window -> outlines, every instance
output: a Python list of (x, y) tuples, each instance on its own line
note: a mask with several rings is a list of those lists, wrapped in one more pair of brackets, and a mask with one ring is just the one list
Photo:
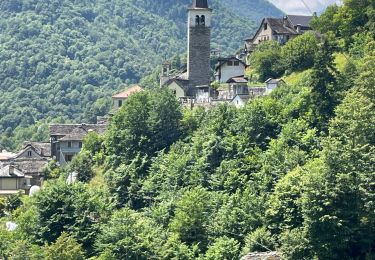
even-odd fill
[(32, 155), (32, 151), (28, 151), (27, 154), (28, 157), (31, 157)]
[(228, 61), (227, 64), (229, 66), (233, 66), (233, 61)]
[(200, 18), (198, 14), (195, 19), (195, 25), (199, 25), (200, 23)]
[(82, 148), (83, 145), (82, 142), (79, 142), (79, 148)]
[(123, 102), (122, 100), (118, 100), (118, 105), (119, 109), (121, 106), (122, 108)]
[(72, 146), (72, 142), (68, 142), (68, 148), (71, 148)]
[(264, 25), (264, 30), (267, 30), (268, 28), (268, 24), (266, 22)]
[(234, 61), (234, 66), (239, 66), (240, 65), (239, 61)]
[(205, 17), (206, 16), (202, 15), (200, 21), (203, 26), (205, 25)]
[(72, 161), (73, 157), (73, 155), (67, 154), (63, 157), (65, 157), (65, 161), (68, 162)]

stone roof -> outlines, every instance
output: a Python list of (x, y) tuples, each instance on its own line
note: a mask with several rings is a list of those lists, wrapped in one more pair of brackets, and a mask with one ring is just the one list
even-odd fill
[[(99, 134), (103, 134), (105, 132), (107, 125), (103, 124), (53, 124), (55, 125), (50, 125), (50, 135), (53, 136), (60, 136), (64, 137), (68, 135), (72, 136), (74, 138), (81, 138), (83, 133), (88, 133), (89, 131), (93, 131)], [(83, 139), (79, 139), (77, 140), (81, 140)]]
[(269, 78), (269, 79), (265, 81), (265, 83), (270, 84), (277, 84), (285, 81), (282, 79), (277, 79)]
[(226, 83), (248, 83), (248, 80), (242, 75), (243, 76), (238, 76), (230, 78)]
[(281, 257), (279, 253), (277, 252), (253, 252), (255, 253), (250, 253), (247, 255), (241, 258), (241, 260), (281, 260)]
[(34, 175), (41, 174), (43, 171), (44, 167), (48, 164), (48, 160), (46, 159), (18, 159), (20, 160), (15, 160), (14, 163), (16, 167), (17, 168), (25, 174), (30, 175)]
[(11, 159), (15, 157), (17, 155), (14, 153), (8, 152), (4, 150), (1, 152), (0, 153), (0, 161), (6, 161)]
[(288, 20), (290, 21), (292, 25), (296, 27), (297, 25), (301, 25), (301, 26), (306, 28), (310, 28), (310, 23), (313, 18), (313, 16), (309, 16), (295, 15), (287, 15)]
[(222, 58), (218, 59), (218, 64), (215, 66), (215, 70), (219, 70), (218, 69), (229, 61), (237, 61), (244, 65), (246, 67), (247, 67), (246, 63), (240, 59), (239, 59), (236, 57), (228, 57), (226, 58)]
[(136, 86), (133, 86), (124, 91), (117, 94), (111, 97), (114, 99), (125, 99), (136, 93), (144, 91), (142, 87), (138, 85), (134, 85)]
[(266, 18), (265, 21), (276, 34), (298, 34), (296, 30), (287, 26), (284, 25), (284, 18)]
[[(25, 174), (14, 166), (9, 165), (5, 165), (7, 166), (0, 167), (0, 177), (3, 178), (20, 178), (25, 177)], [(10, 170), (12, 166), (13, 168), (13, 174), (10, 174)]]
[(28, 147), (30, 147), (34, 148), (35, 152), (38, 154), (42, 157), (51, 157), (51, 144), (48, 142), (25, 142), (24, 144), (24, 148), (21, 152), (17, 153), (20, 154), (24, 152)]

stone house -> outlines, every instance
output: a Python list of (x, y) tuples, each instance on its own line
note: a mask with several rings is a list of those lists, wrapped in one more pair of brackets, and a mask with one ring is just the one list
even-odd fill
[(249, 101), (251, 97), (250, 96), (249, 94), (237, 94), (233, 99), (231, 102), (236, 108), (241, 108), (245, 106)]
[(30, 181), (32, 177), (26, 175), (21, 171), (13, 164), (11, 164), (0, 167), (0, 196), (4, 196), (9, 195), (16, 194), (20, 191), (24, 191), (27, 195), (29, 193), (28, 192), (31, 187)]
[(282, 18), (264, 18), (262, 21), (260, 26), (254, 36), (245, 40), (245, 53), (251, 53), (260, 42), (273, 40), (282, 45), (299, 35), (300, 35), (307, 31), (311, 30), (310, 23), (314, 16), (288, 15)]
[(74, 156), (78, 154), (81, 151), (84, 137), (92, 131), (102, 135), (105, 131), (107, 125), (103, 124), (102, 125), (98, 124), (59, 124), (55, 125), (51, 125), (50, 128), (51, 155), (60, 165), (64, 165), (72, 160)]
[(266, 86), (266, 90), (267, 94), (271, 93), (272, 91), (278, 87), (283, 84), (285, 84), (285, 81), (282, 79), (275, 79), (269, 78), (269, 79), (265, 81)]
[(122, 92), (119, 93), (113, 96), (112, 97), (113, 103), (113, 107), (115, 111), (116, 111), (121, 108), (125, 101), (132, 95), (136, 93), (144, 91), (143, 90), (143, 88), (141, 86), (137, 85), (135, 85)]
[(216, 81), (220, 83), (224, 83), (228, 81), (230, 79), (234, 77), (237, 77), (245, 74), (246, 66), (247, 68), (246, 63), (245, 63), (241, 60), (235, 57), (231, 57), (227, 58), (222, 58), (218, 60), (218, 63), (215, 68), (215, 77)]
[(51, 159), (51, 144), (43, 142), (25, 142), (22, 150), (13, 158), (11, 162), (21, 171), (26, 175), (31, 176), (31, 185), (36, 185), (41, 186), (43, 179), (43, 171), (46, 166)]

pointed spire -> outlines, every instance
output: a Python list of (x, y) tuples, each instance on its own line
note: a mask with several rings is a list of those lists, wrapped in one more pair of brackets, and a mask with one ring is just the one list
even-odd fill
[(193, 0), (193, 4), (192, 8), (208, 8), (208, 4), (207, 0)]

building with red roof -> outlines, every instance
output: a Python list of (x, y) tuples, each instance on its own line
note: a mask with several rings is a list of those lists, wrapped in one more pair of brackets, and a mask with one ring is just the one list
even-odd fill
[(138, 85), (134, 85), (126, 90), (117, 94), (113, 96), (112, 97), (114, 104), (114, 110), (117, 110), (121, 108), (123, 104), (126, 100), (128, 98), (132, 95), (136, 93), (138, 93), (144, 91), (142, 87)]

